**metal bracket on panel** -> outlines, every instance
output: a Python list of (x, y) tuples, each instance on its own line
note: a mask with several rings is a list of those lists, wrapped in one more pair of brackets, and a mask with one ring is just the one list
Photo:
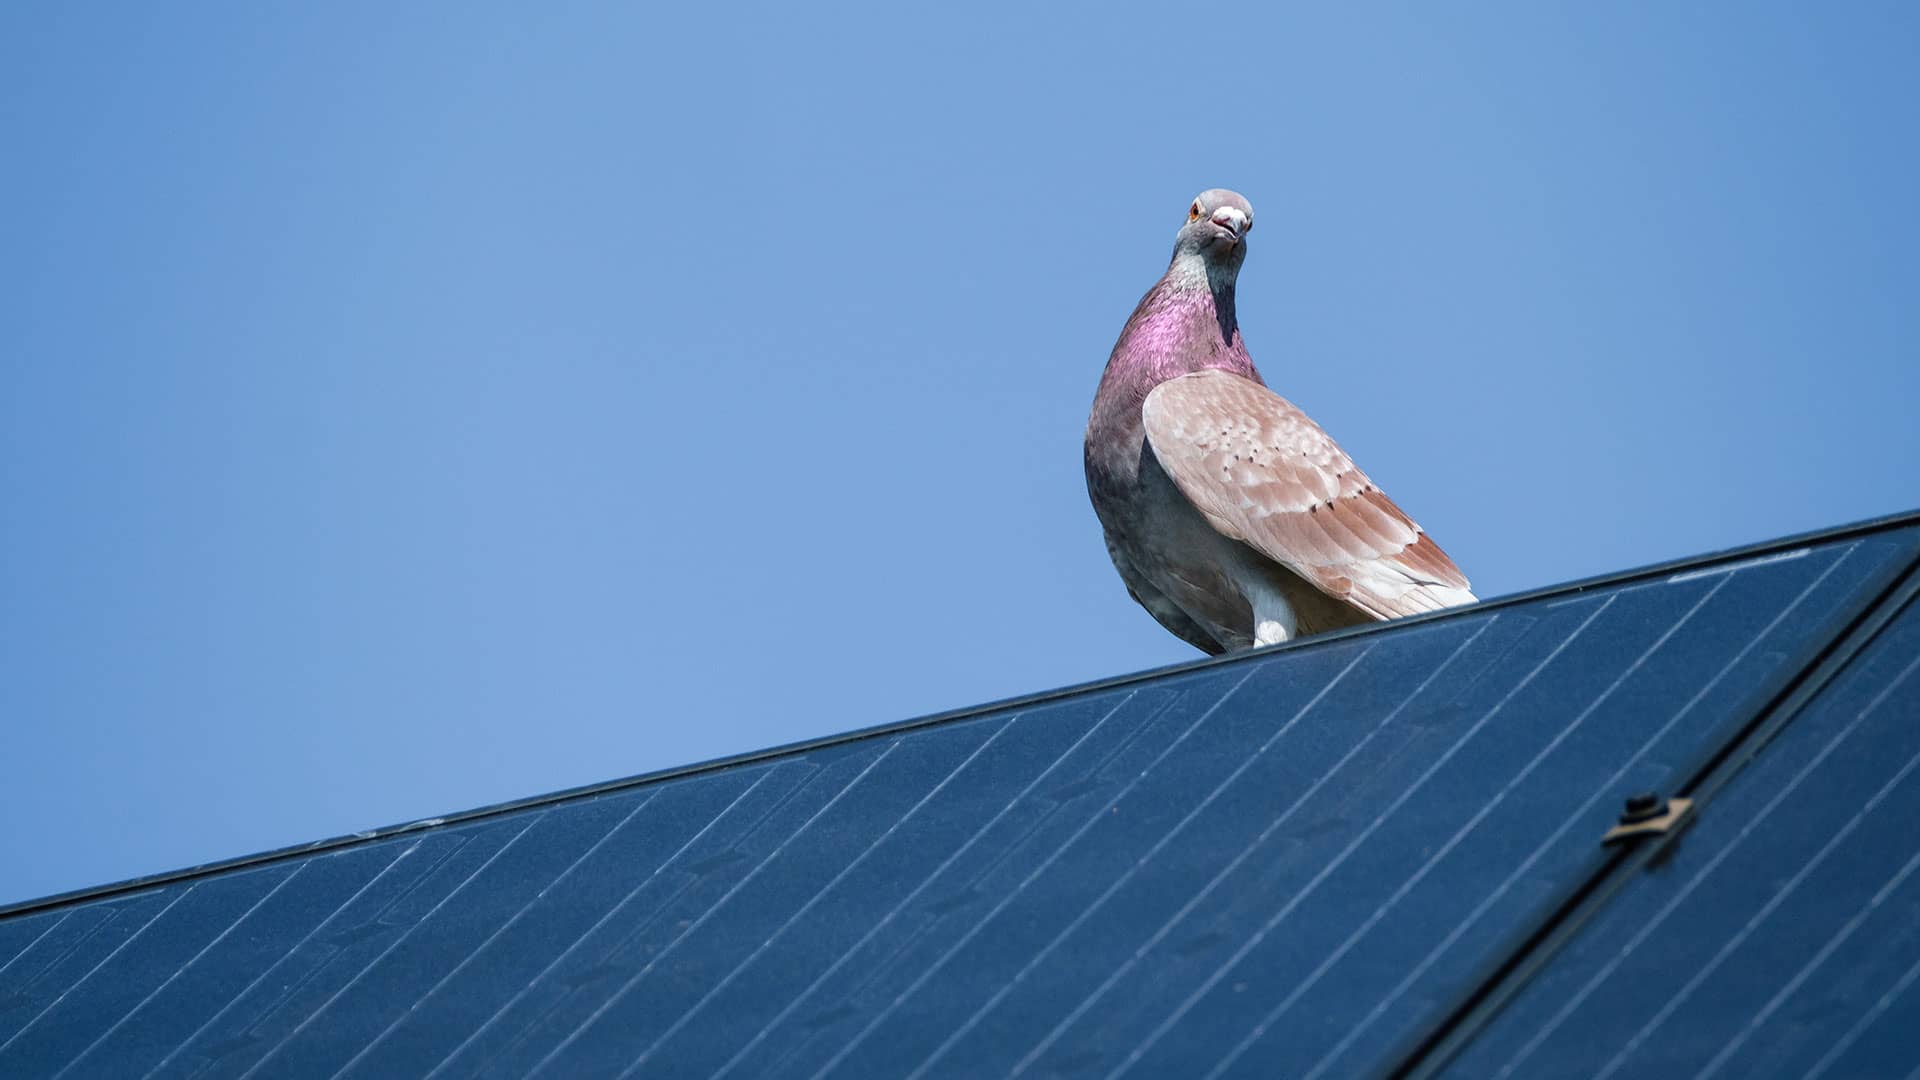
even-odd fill
[(1663, 834), (1677, 829), (1691, 816), (1693, 801), (1685, 798), (1662, 799), (1653, 793), (1630, 797), (1617, 823), (1602, 838), (1603, 845), (1611, 845), (1637, 836)]

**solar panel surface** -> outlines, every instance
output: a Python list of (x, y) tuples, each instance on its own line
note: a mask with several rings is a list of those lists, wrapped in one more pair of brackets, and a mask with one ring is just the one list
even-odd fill
[(1920, 606), (1911, 603), (1707, 808), (1665, 859), (1636, 876), (1474, 1042), (1452, 1071), (1458, 1076), (1907, 1076), (1920, 1058), (1920, 874)]

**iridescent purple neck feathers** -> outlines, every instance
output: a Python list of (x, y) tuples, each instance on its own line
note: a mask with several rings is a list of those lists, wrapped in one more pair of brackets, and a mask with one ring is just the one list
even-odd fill
[(1109, 376), (1121, 369), (1134, 378), (1145, 376), (1146, 390), (1168, 379), (1199, 370), (1217, 368), (1259, 380), (1237, 327), (1233, 280), (1215, 281), (1201, 287), (1175, 279), (1178, 261), (1166, 277), (1145, 295), (1126, 325), (1109, 359)]

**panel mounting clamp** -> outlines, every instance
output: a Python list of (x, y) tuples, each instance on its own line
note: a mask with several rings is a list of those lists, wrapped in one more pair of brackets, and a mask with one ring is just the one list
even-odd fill
[(1662, 799), (1652, 792), (1629, 797), (1617, 823), (1603, 835), (1602, 845), (1612, 845), (1638, 836), (1664, 834), (1675, 830), (1688, 820), (1692, 814), (1693, 800), (1685, 798)]

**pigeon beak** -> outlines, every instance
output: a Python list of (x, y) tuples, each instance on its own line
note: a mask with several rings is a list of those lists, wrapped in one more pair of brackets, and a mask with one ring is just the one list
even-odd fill
[(1246, 231), (1247, 217), (1245, 213), (1234, 207), (1222, 207), (1215, 210), (1211, 217), (1213, 223), (1228, 230), (1236, 242), (1243, 238)]

